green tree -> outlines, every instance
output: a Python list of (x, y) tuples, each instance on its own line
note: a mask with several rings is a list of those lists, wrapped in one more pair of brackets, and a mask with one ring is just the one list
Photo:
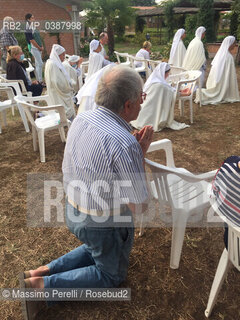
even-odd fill
[(135, 25), (135, 29), (136, 33), (138, 32), (143, 33), (144, 27), (146, 24), (146, 22), (144, 18), (139, 16), (136, 17)]
[(232, 5), (231, 8), (232, 13), (231, 11), (230, 29), (230, 33), (234, 36), (237, 38), (235, 39), (240, 39), (240, 29), (239, 25), (240, 19), (240, 0), (235, 0)]
[(214, 2), (214, 0), (198, 0), (197, 3), (196, 2), (198, 8), (200, 9), (197, 15), (198, 19), (198, 25), (201, 26), (201, 25), (205, 27), (206, 29), (206, 41), (208, 42), (212, 42), (216, 40), (216, 38), (214, 26), (215, 14), (213, 6)]
[(155, 0), (131, 0), (131, 5), (134, 6), (152, 6), (156, 5), (156, 4)]
[(114, 29), (120, 30), (121, 34), (126, 25), (130, 25), (133, 20), (135, 16), (135, 10), (130, 7), (130, 0), (94, 0), (86, 5), (87, 17), (87, 25), (98, 29), (99, 33), (100, 32), (107, 28), (108, 38), (109, 38), (108, 47), (109, 51), (108, 54), (112, 55), (114, 51)]

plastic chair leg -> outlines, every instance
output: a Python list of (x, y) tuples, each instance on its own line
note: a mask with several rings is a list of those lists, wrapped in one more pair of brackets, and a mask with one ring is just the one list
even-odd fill
[(201, 84), (200, 77), (198, 82), (199, 90), (199, 106), (202, 107), (202, 97), (201, 88)]
[(6, 114), (6, 110), (3, 110), (2, 113), (2, 117), (4, 126), (7, 126)]
[(187, 220), (187, 218), (186, 214), (182, 214), (178, 212), (179, 213), (173, 213), (173, 217), (172, 238), (171, 250), (170, 263), (170, 268), (174, 269), (178, 269), (181, 255), (184, 238)]
[(211, 289), (208, 301), (207, 307), (205, 311), (205, 316), (208, 317), (210, 316), (213, 308), (215, 304), (223, 283), (232, 264), (228, 258), (228, 250), (224, 249), (221, 256), (217, 269), (214, 279)]
[(38, 133), (39, 148), (40, 152), (40, 158), (41, 162), (45, 162), (45, 149), (44, 134), (44, 130), (39, 130)]
[(25, 130), (27, 133), (30, 132), (30, 131), (27, 120), (25, 113), (23, 109), (20, 105), (18, 105), (18, 109), (24, 125)]
[(192, 125), (193, 121), (193, 111), (192, 98), (189, 102), (190, 108), (190, 122)]
[(15, 113), (15, 109), (13, 105), (12, 107), (12, 114), (14, 117)]
[(180, 115), (183, 116), (184, 114), (184, 102), (180, 99), (179, 98), (179, 103)]
[(141, 215), (140, 229), (139, 232), (139, 236), (142, 236), (143, 234), (143, 229), (144, 231), (143, 224), (143, 212)]
[(32, 126), (32, 131), (33, 143), (33, 147), (34, 151), (37, 151), (38, 150), (37, 137), (37, 133), (36, 128)]
[(66, 139), (64, 129), (65, 128), (61, 127), (59, 128), (59, 132), (61, 139), (62, 142), (66, 142)]

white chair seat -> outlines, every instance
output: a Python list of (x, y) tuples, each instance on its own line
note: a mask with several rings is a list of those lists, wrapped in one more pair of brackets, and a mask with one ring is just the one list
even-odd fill
[(36, 126), (39, 128), (47, 130), (47, 129), (51, 129), (59, 125), (60, 117), (59, 113), (53, 112), (47, 115), (36, 119), (35, 122)]
[[(11, 106), (12, 102), (11, 100), (4, 100), (6, 101), (1, 102), (3, 101), (0, 101), (0, 107), (7, 107)], [(0, 110), (1, 112), (1, 108)]]

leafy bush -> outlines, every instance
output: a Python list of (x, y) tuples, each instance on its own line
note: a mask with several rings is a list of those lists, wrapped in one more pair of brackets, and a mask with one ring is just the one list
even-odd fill
[(80, 56), (83, 57), (88, 57), (89, 55), (90, 50), (89, 47), (89, 42), (85, 39), (81, 39), (80, 42)]

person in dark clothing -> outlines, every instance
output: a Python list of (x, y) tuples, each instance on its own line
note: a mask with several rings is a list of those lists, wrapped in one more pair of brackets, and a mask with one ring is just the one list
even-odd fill
[(21, 47), (17, 46), (11, 46), (8, 51), (7, 60), (7, 79), (10, 80), (23, 80), (24, 83), (27, 90), (27, 91), (31, 91), (33, 96), (38, 96), (42, 94), (43, 87), (38, 81), (34, 81), (32, 82), (28, 77), (25, 67), (23, 63), (24, 55), (22, 50)]

